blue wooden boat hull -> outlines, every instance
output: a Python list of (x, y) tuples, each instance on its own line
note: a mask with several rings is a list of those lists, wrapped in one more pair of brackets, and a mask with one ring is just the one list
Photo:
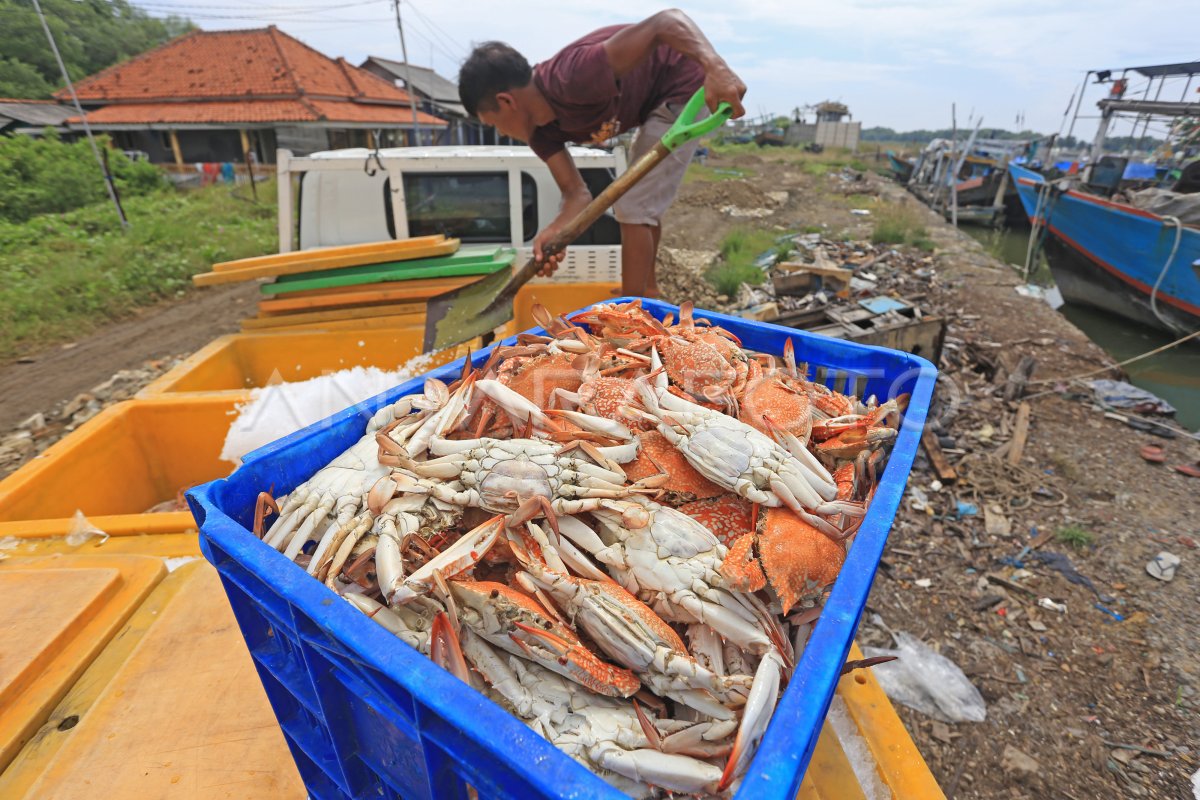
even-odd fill
[(912, 175), (915, 166), (912, 162), (901, 159), (890, 150), (886, 153), (889, 160), (889, 165), (898, 180), (906, 183)]
[[(1051, 270), (1060, 291), (1066, 301), (1093, 306), (1172, 333), (1189, 333), (1200, 327), (1200, 230), (1184, 226), (1179, 234), (1176, 227), (1156, 214), (1074, 190), (1063, 192), (1051, 187), (1043, 200), (1041, 216), (1051, 234), (1072, 257), (1052, 260)], [(1044, 181), (1042, 175), (1017, 165), (1008, 166), (1027, 218), (1033, 223)]]

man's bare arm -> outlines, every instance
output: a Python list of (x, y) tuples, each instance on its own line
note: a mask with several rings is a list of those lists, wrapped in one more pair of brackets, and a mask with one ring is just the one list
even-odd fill
[(535, 237), (533, 246), (535, 258), (539, 261), (549, 261), (541, 274), (549, 276), (562, 258), (562, 252), (547, 258), (542, 250), (570, 219), (582, 211), (592, 199), (591, 195), (573, 159), (567, 151), (563, 150), (550, 157), (545, 162), (562, 194), (562, 201), (559, 213), (553, 221)]
[(658, 13), (640, 23), (621, 30), (604, 43), (608, 59), (618, 79), (633, 69), (657, 47), (664, 44), (698, 62), (704, 70), (706, 77), (705, 84), (707, 105), (713, 111), (720, 102), (728, 102), (733, 108), (733, 118), (739, 118), (745, 114), (741, 101), (746, 91), (746, 86), (715, 51), (707, 39), (694, 22), (681, 11), (674, 9)]

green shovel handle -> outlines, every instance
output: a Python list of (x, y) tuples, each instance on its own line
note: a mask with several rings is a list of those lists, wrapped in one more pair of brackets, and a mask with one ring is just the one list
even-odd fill
[(672, 126), (661, 138), (660, 143), (669, 151), (673, 151), (681, 145), (696, 139), (722, 126), (732, 116), (732, 106), (722, 101), (715, 113), (697, 123), (696, 117), (705, 106), (705, 90), (702, 86), (690, 99)]

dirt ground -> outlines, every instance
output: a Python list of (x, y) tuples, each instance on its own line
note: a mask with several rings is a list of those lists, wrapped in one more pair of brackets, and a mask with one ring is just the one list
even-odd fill
[(258, 294), (257, 283), (243, 283), (190, 291), (183, 299), (146, 308), (130, 318), (107, 326), (89, 337), (34, 353), (18, 361), (0, 365), (0, 384), (5, 387), (4, 401), (0, 405), (0, 432), (5, 432), (35, 413), (47, 414), (59, 402), (70, 399), (109, 378), (119, 371), (137, 367), (146, 362), (194, 352), (218, 336), (238, 331), (240, 319), (248, 316)]
[[(1200, 767), (1200, 667), (1196, 633), (1200, 628), (1200, 481), (1142, 460), (1138, 448), (1149, 442), (1163, 444), (1169, 464), (1196, 462), (1200, 447), (1183, 437), (1162, 440), (1108, 418), (1084, 402), (1052, 393), (1030, 398), (1031, 426), (1017, 481), (996, 462), (1011, 436), (1016, 405), (999, 397), (1005, 376), (1025, 354), (1036, 359), (1034, 380), (1075, 375), (1112, 362), (1048, 304), (1016, 294), (1017, 276), (894, 184), (869, 175), (874, 204), (912, 203), (924, 217), (935, 251), (936, 279), (921, 307), (950, 321), (932, 421), (951, 451), (946, 456), (967, 475), (935, 492), (930, 486), (936, 477), (922, 454), (908, 484), (923, 490), (928, 501), (924, 512), (902, 505), (857, 638), (862, 645), (892, 647), (889, 633), (869, 621), (874, 613), (892, 630), (909, 632), (960, 665), (987, 702), (986, 722), (945, 724), (898, 705), (901, 715), (947, 796), (963, 798), (1191, 797), (1189, 777)], [(713, 249), (733, 226), (746, 224), (785, 232), (816, 227), (869, 240), (872, 218), (850, 214), (849, 205), (863, 203), (863, 187), (855, 185), (851, 203), (837, 174), (813, 177), (783, 157), (740, 156), (733, 163), (710, 160), (710, 166), (753, 169), (758, 174), (721, 183), (687, 185), (664, 225), (665, 245)], [(1144, 565), (1163, 550), (1179, 556), (1183, 563), (1169, 584), (1148, 576)], [(1071, 526), (1093, 533), (1094, 543), (1077, 550), (1058, 540), (1055, 533)], [(1041, 558), (1060, 564), (1063, 555), (1078, 574), (1091, 580), (1096, 591), (1070, 582)], [(734, 217), (728, 208), (771, 207), (769, 216)], [(1065, 615), (1037, 605), (1041, 597), (1067, 606)], [(959, 517), (958, 502), (973, 503), (979, 512)], [(787, 201), (774, 206), (768, 193), (788, 192)]]
[[(1018, 296), (1016, 275), (892, 184), (875, 176), (859, 182), (834, 173), (814, 177), (792, 158), (774, 155), (709, 159), (709, 167), (747, 170), (746, 177), (713, 183), (688, 183), (665, 221), (663, 245), (688, 250), (716, 250), (723, 236), (739, 224), (786, 232), (822, 227), (830, 233), (869, 240), (872, 217), (852, 215), (851, 208), (904, 201), (920, 208), (934, 244), (936, 276), (920, 305), (950, 321), (932, 421), (961, 477), (937, 489), (927, 459), (920, 457), (909, 482), (927, 497), (922, 511), (905, 502), (896, 520), (858, 637), (861, 645), (890, 646), (889, 635), (870, 621), (874, 614), (891, 630), (909, 632), (960, 665), (987, 701), (986, 722), (945, 724), (903, 707), (898, 710), (947, 795), (958, 798), (1190, 798), (1189, 777), (1200, 765), (1200, 656), (1200, 569), (1198, 481), (1141, 460), (1138, 449), (1148, 441), (1164, 445), (1168, 465), (1196, 461), (1200, 448), (1186, 438), (1158, 439), (1107, 418), (1082, 400), (1051, 393), (1029, 398), (1032, 424), (1019, 471), (1007, 472), (998, 464), (1012, 434), (1016, 405), (999, 397), (1005, 378), (1024, 354), (1037, 359), (1034, 380), (1072, 375), (1111, 363), (1104, 353), (1043, 302)], [(257, 288), (252, 284), (192, 292), (181, 302), (154, 308), (76, 344), (36, 354), (32, 363), (0, 366), (6, 399), (0, 408), (0, 431), (69, 398), (123, 369), (197, 349), (219, 334), (235, 330)], [(1174, 581), (1162, 583), (1146, 574), (1145, 564), (1162, 550), (1183, 559)], [(1091, 532), (1095, 541), (1075, 550), (1054, 535), (1070, 525)], [(1095, 590), (1070, 582), (1050, 565), (1065, 563), (1092, 582)], [(1038, 606), (1041, 597), (1067, 606), (1064, 614)], [(671, 278), (685, 289), (695, 266)], [(958, 514), (959, 502), (973, 504), (977, 513)]]

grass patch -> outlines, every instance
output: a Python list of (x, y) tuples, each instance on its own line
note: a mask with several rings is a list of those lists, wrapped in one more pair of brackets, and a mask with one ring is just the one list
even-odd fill
[(763, 252), (774, 251), (777, 256), (786, 245), (776, 243), (775, 235), (767, 231), (745, 228), (735, 228), (720, 243), (720, 260), (707, 271), (706, 278), (721, 294), (732, 297), (736, 295), (741, 284), (759, 285), (765, 281), (765, 273), (753, 263)]
[(683, 183), (711, 183), (752, 178), (757, 174), (755, 170), (742, 167), (734, 168), (728, 168), (714, 167), (693, 162), (686, 170)]
[(1059, 529), (1055, 534), (1055, 539), (1060, 543), (1068, 546), (1077, 551), (1081, 552), (1093, 546), (1096, 538), (1094, 533), (1076, 525), (1071, 525)]
[(882, 205), (874, 211), (874, 228), (871, 241), (877, 244), (908, 244), (930, 252), (934, 245), (916, 210), (906, 205)]
[(261, 203), (249, 200), (249, 187), (214, 186), (183, 192), (169, 189), (138, 197), (122, 198), (131, 228), (122, 232), (112, 206), (106, 201), (61, 214), (45, 214), (21, 223), (0, 223), (0, 347), (0, 357), (8, 358), (50, 343), (72, 339), (106, 321), (124, 316), (135, 308), (180, 295), (191, 286), (191, 275), (207, 271), (213, 263), (276, 251), (276, 190), (272, 182), (258, 186)]
[(843, 197), (841, 202), (848, 208), (866, 208), (878, 204), (879, 200), (877, 196), (855, 193)]

